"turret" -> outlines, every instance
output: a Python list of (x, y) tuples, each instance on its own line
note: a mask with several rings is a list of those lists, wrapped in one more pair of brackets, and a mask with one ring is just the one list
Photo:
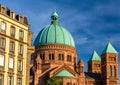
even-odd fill
[(80, 59), (77, 65), (78, 72), (79, 76), (79, 80), (78, 78), (79, 84), (77, 85), (82, 85), (80, 84), (85, 85), (85, 81), (84, 68), (84, 63), (82, 59)]
[(84, 63), (82, 59), (80, 59), (77, 66), (78, 66), (78, 72), (79, 74), (83, 74), (84, 72)]
[(42, 61), (41, 60), (40, 55), (38, 54), (35, 60), (35, 67), (34, 80), (34, 85), (37, 85), (39, 81), (39, 76), (40, 76), (42, 71), (41, 66)]

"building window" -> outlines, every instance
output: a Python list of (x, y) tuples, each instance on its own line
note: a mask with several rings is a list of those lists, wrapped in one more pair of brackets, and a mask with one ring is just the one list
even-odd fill
[(1, 33), (5, 33), (6, 29), (6, 23), (2, 22), (1, 25)]
[(10, 35), (11, 37), (15, 37), (15, 28), (12, 26), (11, 25), (10, 31)]
[(13, 76), (8, 76), (8, 85), (13, 85)]
[(3, 7), (2, 6), (1, 11), (2, 13), (6, 13), (6, 9)]
[(23, 45), (19, 45), (18, 50), (18, 54), (21, 55), (23, 54)]
[(0, 85), (3, 85), (4, 80), (3, 82), (3, 76), (4, 75), (0, 74)]
[(49, 55), (49, 60), (54, 60), (54, 55), (55, 54), (51, 53)]
[(110, 76), (112, 76), (112, 66), (110, 66)]
[(14, 61), (14, 59), (13, 58), (9, 58), (9, 68), (12, 69), (13, 69)]
[(17, 80), (17, 85), (22, 85), (22, 80), (23, 79), (19, 78)]
[(71, 82), (67, 82), (67, 84), (65, 85), (72, 85), (72, 83)]
[(2, 55), (0, 55), (0, 66), (4, 66), (4, 56)]
[(22, 71), (22, 61), (20, 60), (18, 60), (18, 71)]
[(72, 61), (71, 56), (72, 55), (67, 55), (67, 61)]
[(15, 43), (12, 41), (10, 41), (10, 52), (14, 52), (15, 50)]
[(113, 76), (116, 77), (116, 67), (114, 65), (113, 70)]
[(15, 18), (15, 13), (13, 12), (11, 12), (11, 18), (15, 19), (13, 18)]
[(41, 55), (40, 53), (40, 56), (41, 60), (45, 60), (45, 57), (43, 52)]
[(5, 39), (4, 38), (0, 38), (0, 48), (3, 49), (5, 48)]
[(24, 33), (21, 29), (19, 32), (19, 40), (22, 41), (23, 41)]
[(58, 60), (64, 60), (64, 54), (59, 54), (58, 56)]
[(23, 17), (21, 15), (19, 18), (20, 23), (21, 22), (23, 22)]

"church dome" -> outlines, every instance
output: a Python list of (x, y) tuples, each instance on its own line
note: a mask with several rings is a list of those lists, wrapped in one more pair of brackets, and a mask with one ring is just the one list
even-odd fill
[(47, 44), (61, 44), (68, 45), (74, 47), (75, 47), (75, 44), (73, 39), (70, 33), (71, 32), (68, 32), (65, 28), (60, 25), (59, 25), (58, 21), (58, 17), (59, 17), (57, 13), (55, 12), (54, 11), (51, 17), (52, 20), (50, 25), (47, 26), (42, 29), (38, 34), (34, 42), (34, 45), (37, 46)]

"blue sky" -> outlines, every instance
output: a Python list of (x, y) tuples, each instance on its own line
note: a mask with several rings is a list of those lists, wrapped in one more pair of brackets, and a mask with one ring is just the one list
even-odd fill
[[(94, 50), (95, 49), (100, 56), (107, 43), (108, 43), (108, 40), (110, 40), (112, 44), (116, 49), (118, 52), (119, 54), (120, 52), (120, 0), (34, 0), (36, 1), (30, 0), (11, 0), (13, 1), (7, 0), (0, 0), (0, 3), (6, 6), (11, 9), (12, 9), (18, 14), (22, 14), (28, 17), (29, 22), (31, 26), (30, 27), (30, 28), (33, 33), (33, 41), (40, 30), (47, 25), (49, 25), (51, 21), (51, 19), (50, 17), (52, 12), (56, 9), (56, 10), (59, 15), (59, 23), (68, 30), (69, 30), (71, 34), (72, 34), (75, 41), (76, 46), (79, 58), (82, 58), (85, 63), (86, 68), (85, 69), (86, 72), (87, 68), (87, 62), (91, 55)], [(119, 66), (120, 64), (120, 57), (119, 59)], [(120, 71), (119, 69), (119, 73), (120, 75)]]

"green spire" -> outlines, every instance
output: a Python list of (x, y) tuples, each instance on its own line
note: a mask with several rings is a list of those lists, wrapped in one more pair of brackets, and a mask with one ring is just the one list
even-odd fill
[(52, 22), (51, 20), (51, 24), (56, 24), (54, 25), (58, 24), (58, 17), (59, 17), (56, 11), (54, 11), (51, 16)]
[(63, 69), (63, 70), (59, 72), (54, 76), (59, 77), (76, 77), (74, 75), (67, 71), (68, 70)]
[(94, 51), (88, 62), (93, 60), (97, 60), (100, 61), (102, 59), (100, 57), (95, 50)]
[(117, 53), (118, 55), (118, 53), (114, 48), (110, 42), (108, 42), (107, 46), (105, 48), (102, 53), (102, 54), (107, 53)]

